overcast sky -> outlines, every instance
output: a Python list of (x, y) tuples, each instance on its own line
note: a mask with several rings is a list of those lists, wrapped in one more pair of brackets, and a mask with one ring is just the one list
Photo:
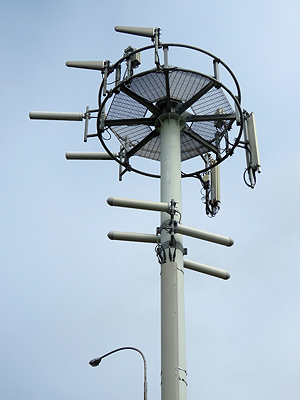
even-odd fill
[(234, 247), (228, 248), (192, 239), (185, 239), (190, 259), (227, 270), (232, 274), (230, 280), (225, 281), (190, 271), (185, 272), (185, 293), (188, 384), (188, 399), (242, 400), (299, 400), (300, 349), (299, 189), (299, 84), (300, 4), (297, 0), (213, 1), (98, 1), (80, 2), (76, 0), (2, 2), (0, 28), (1, 64), (0, 71), (1, 137), (0, 255), (1, 331), (0, 396), (2, 400), (103, 399), (137, 399), (143, 396), (143, 370), (140, 355), (130, 351), (114, 354), (93, 370), (87, 363), (90, 359), (122, 346), (134, 346), (143, 351), (148, 363), (149, 400), (160, 398), (160, 284), (159, 267), (152, 244), (110, 242), (106, 235), (111, 230), (154, 233), (160, 216), (153, 212), (110, 208), (105, 201), (110, 195), (159, 201), (159, 181), (128, 173), (122, 182), (118, 182), (118, 166), (111, 162), (65, 161), (65, 151), (103, 151), (97, 138), (83, 144), (83, 122), (30, 121), (27, 114), (32, 110), (84, 112), (87, 105), (95, 109), (101, 75), (97, 72), (65, 68), (66, 60), (118, 60), (127, 46), (140, 47), (151, 44), (149, 39), (115, 33), (114, 25), (131, 25), (162, 28), (162, 41), (189, 44), (208, 50), (226, 62), (236, 75), (242, 90), (242, 108), (255, 112), (262, 168), (255, 190), (247, 188), (242, 179), (245, 163), (245, 153), (240, 149), (221, 165), (221, 211), (213, 220), (206, 217), (197, 180), (183, 181), (183, 224), (197, 228), (229, 236), (235, 240)]

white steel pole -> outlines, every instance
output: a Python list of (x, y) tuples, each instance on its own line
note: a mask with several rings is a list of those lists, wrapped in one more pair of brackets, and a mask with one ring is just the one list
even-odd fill
[[(181, 250), (177, 249), (175, 259), (170, 261), (169, 254), (169, 250), (166, 248), (166, 262), (161, 265), (161, 377), (161, 400), (186, 400), (186, 365), (185, 332), (184, 293), (183, 254)], [(167, 203), (174, 199), (176, 203), (176, 208), (181, 214), (181, 162), (180, 133), (184, 126), (184, 122), (178, 114), (169, 113), (158, 118), (157, 123), (157, 128), (160, 132), (161, 142), (161, 201)], [(161, 245), (170, 242), (170, 233), (166, 230), (162, 230), (161, 235)], [(161, 212), (161, 224), (170, 219), (169, 213)], [(182, 244), (182, 236), (176, 233), (175, 237), (176, 241)], [(178, 221), (181, 215), (176, 213), (174, 218)], [(175, 249), (171, 249), (172, 254)]]

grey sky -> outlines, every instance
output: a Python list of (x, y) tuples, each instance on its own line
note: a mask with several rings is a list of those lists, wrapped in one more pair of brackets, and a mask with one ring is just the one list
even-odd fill
[(227, 248), (191, 239), (184, 240), (190, 259), (231, 271), (231, 280), (223, 281), (186, 270), (185, 277), (188, 399), (299, 400), (300, 345), (298, 240), (299, 236), (299, 128), (297, 122), (299, 103), (299, 1), (186, 1), (141, 3), (137, 1), (83, 2), (62, 0), (53, 2), (13, 1), (3, 4), (0, 19), (0, 46), (2, 57), (0, 72), (1, 104), (0, 168), (2, 189), (0, 199), (1, 217), (1, 330), (0, 397), (4, 400), (72, 399), (97, 398), (138, 398), (142, 396), (142, 362), (137, 354), (129, 351), (113, 355), (93, 370), (88, 364), (88, 360), (120, 346), (134, 346), (143, 350), (148, 362), (149, 400), (160, 397), (160, 333), (159, 268), (152, 245), (111, 242), (105, 237), (109, 230), (121, 230), (154, 233), (160, 218), (155, 213), (111, 208), (105, 203), (109, 195), (154, 200), (159, 200), (159, 181), (127, 173), (122, 183), (118, 182), (118, 166), (112, 163), (65, 161), (65, 151), (102, 151), (97, 138), (83, 144), (83, 123), (76, 122), (29, 121), (29, 110), (69, 111), (84, 112), (86, 105), (96, 107), (100, 75), (96, 72), (65, 68), (66, 60), (118, 60), (128, 45), (139, 47), (150, 44), (148, 39), (114, 33), (114, 25), (158, 26), (162, 28), (162, 41), (190, 44), (208, 50), (226, 62), (236, 75), (241, 87), (243, 108), (255, 112), (262, 168), (255, 191), (248, 189), (241, 180), (245, 164), (243, 151), (239, 150), (221, 165), (221, 212), (212, 220), (205, 216), (198, 182), (191, 180), (183, 182), (183, 220), (185, 225), (234, 237), (235, 246)]

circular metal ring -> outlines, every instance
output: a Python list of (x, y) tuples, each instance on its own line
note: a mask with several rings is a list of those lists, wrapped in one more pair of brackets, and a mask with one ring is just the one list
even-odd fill
[[(160, 46), (164, 48), (175, 47), (180, 47), (197, 51), (202, 53), (212, 58), (216, 62), (222, 65), (227, 70), (234, 82), (237, 90), (237, 97), (221, 82), (214, 77), (202, 73), (175, 67), (171, 68), (167, 68), (161, 67), (160, 71), (156, 71), (156, 73), (160, 73), (175, 71), (183, 71), (198, 75), (212, 82), (214, 87), (222, 88), (231, 98), (241, 118), (239, 132), (232, 145), (228, 140), (230, 147), (225, 155), (216, 160), (214, 166), (220, 163), (233, 154), (235, 147), (239, 144), (243, 129), (244, 123), (242, 116), (243, 114), (240, 104), (241, 94), (240, 88), (236, 78), (228, 66), (221, 60), (212, 54), (206, 51), (196, 47), (188, 45), (169, 43), (165, 43)], [(158, 178), (161, 176), (140, 170), (131, 166), (127, 160), (123, 161), (120, 154), (118, 156), (114, 156), (106, 144), (100, 129), (101, 118), (107, 102), (123, 88), (130, 86), (137, 79), (153, 72), (155, 70), (148, 70), (132, 76), (129, 79), (125, 79), (115, 86), (112, 90), (108, 92), (103, 101), (102, 100), (101, 95), (103, 87), (103, 81), (102, 81), (99, 92), (99, 110), (97, 120), (97, 135), (102, 145), (108, 154), (125, 169), (149, 177)], [(188, 173), (182, 172), (182, 177), (189, 177), (196, 176), (210, 169), (213, 166), (209, 166), (196, 171)], [(112, 66), (109, 73), (113, 72), (117, 68), (129, 57), (125, 55)], [(149, 46), (134, 50), (131, 55), (154, 48), (154, 45)], [(153, 101), (151, 105), (156, 106), (155, 101)], [(230, 124), (232, 125), (234, 121)]]

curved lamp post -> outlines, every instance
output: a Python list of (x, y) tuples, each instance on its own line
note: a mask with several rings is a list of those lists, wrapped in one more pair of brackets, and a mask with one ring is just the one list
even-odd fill
[(144, 364), (144, 400), (147, 400), (147, 369), (146, 360), (144, 354), (138, 349), (134, 347), (121, 347), (103, 355), (102, 356), (91, 360), (89, 363), (92, 367), (95, 367), (99, 365), (103, 358), (104, 358), (112, 354), (122, 350), (132, 350), (136, 351), (142, 356)]

